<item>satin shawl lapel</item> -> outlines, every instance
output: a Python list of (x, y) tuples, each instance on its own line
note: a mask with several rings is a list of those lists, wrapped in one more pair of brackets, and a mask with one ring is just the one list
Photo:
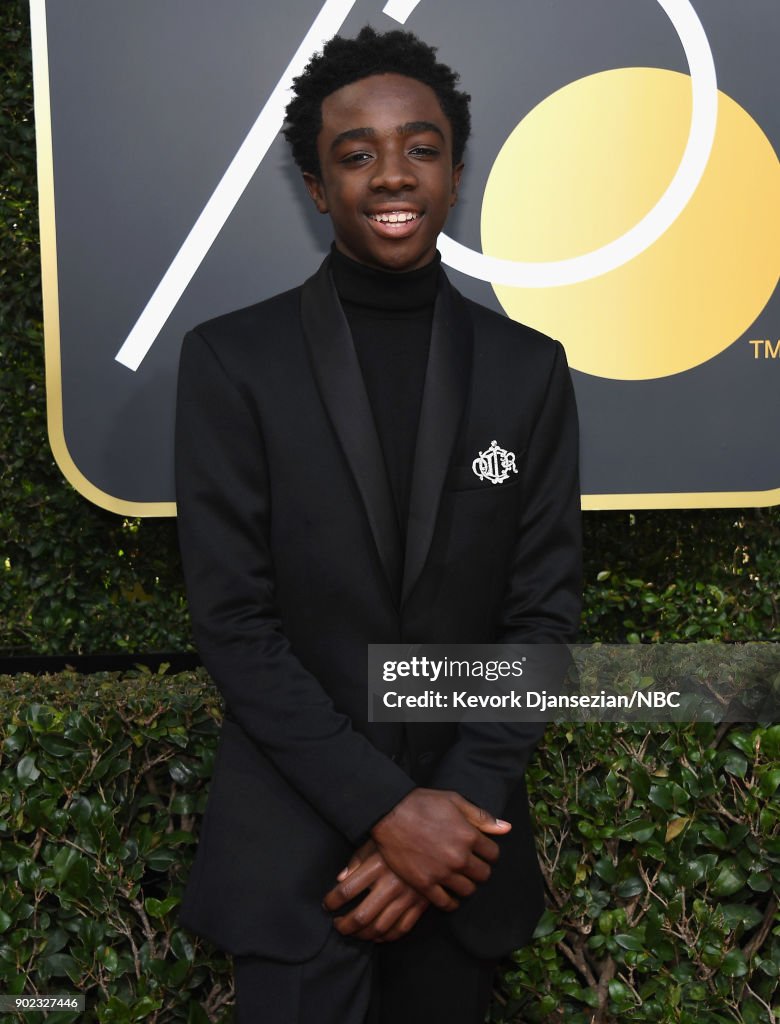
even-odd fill
[(416, 444), (409, 512), (402, 594), (402, 602), (408, 598), (423, 569), (433, 537), (441, 495), (469, 386), (473, 341), (470, 317), (463, 301), (442, 271), (434, 312), (430, 349)]
[(318, 272), (303, 284), (301, 299), (302, 325), (318, 389), (363, 501), (378, 553), (386, 574), (392, 595), (397, 600), (401, 568), (401, 545), (394, 500), (384, 466), (384, 459), (350, 330), (330, 275), (330, 259), (326, 258)]

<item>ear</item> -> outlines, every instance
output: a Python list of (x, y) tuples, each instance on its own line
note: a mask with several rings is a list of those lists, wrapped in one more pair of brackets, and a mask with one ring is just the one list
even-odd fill
[(324, 214), (328, 212), (328, 206), (324, 188), (322, 182), (318, 176), (311, 172), (304, 172), (303, 177), (306, 187), (319, 212)]
[(458, 196), (458, 191), (464, 166), (463, 162), (461, 162), (453, 169), (452, 180), (452, 185), (450, 206), (454, 206), (457, 202)]

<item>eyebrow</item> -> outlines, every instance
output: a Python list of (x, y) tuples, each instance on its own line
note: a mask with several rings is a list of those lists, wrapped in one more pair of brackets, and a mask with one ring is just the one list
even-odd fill
[[(433, 122), (425, 121), (410, 121), (396, 127), (396, 132), (401, 135), (408, 135), (420, 132), (432, 132), (438, 135), (444, 142), (444, 134), (441, 128)], [(334, 149), (342, 142), (376, 137), (377, 133), (373, 127), (359, 127), (346, 130), (338, 134), (333, 140), (330, 148)]]

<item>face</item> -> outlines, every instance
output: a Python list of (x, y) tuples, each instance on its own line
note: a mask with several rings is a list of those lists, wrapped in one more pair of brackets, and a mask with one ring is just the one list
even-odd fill
[(381, 74), (362, 79), (333, 92), (322, 102), (322, 126), (317, 142), (321, 175), (304, 174), (305, 183), (319, 211), (331, 215), (337, 248), (356, 261), (388, 271), (409, 271), (425, 265), (435, 256), (436, 240), (455, 201), (463, 164), (452, 167), (452, 128), (430, 86), (398, 74)]

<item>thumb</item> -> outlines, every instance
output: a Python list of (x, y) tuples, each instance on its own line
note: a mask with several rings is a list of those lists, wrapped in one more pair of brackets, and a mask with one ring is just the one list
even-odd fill
[(458, 803), (459, 809), (469, 823), (484, 833), (501, 835), (509, 832), (512, 827), (510, 822), (497, 818), (484, 809), (473, 804), (460, 796)]

